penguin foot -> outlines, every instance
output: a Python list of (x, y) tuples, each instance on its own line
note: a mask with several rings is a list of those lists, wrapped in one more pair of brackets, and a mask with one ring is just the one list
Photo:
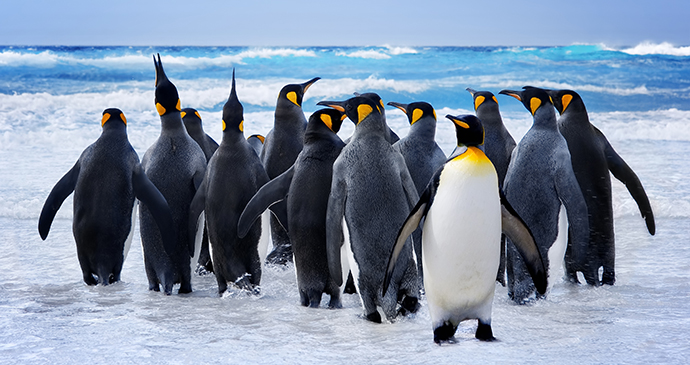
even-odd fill
[(382, 321), (380, 313), (377, 311), (371, 313), (366, 315), (366, 319), (372, 322), (377, 323), (382, 323)]
[(481, 321), (479, 321), (477, 329), (475, 335), (475, 337), (481, 341), (492, 341), (496, 340), (492, 333), (492, 329), (490, 324), (486, 324)]
[(287, 243), (289, 244), (284, 244), (276, 246), (272, 252), (266, 257), (266, 263), (274, 265), (285, 265), (293, 260), (293, 254), (291, 244)]
[(446, 342), (455, 343), (454, 335), (456, 331), (457, 327), (453, 325), (450, 321), (445, 321), (442, 325), (434, 329), (434, 342), (440, 345), (442, 342)]
[(405, 296), (403, 300), (402, 299), (401, 307), (398, 312), (400, 314), (404, 316), (405, 316), (410, 313), (416, 313), (420, 306), (418, 302), (418, 299), (414, 297)]
[(195, 270), (195, 274), (199, 276), (205, 276), (209, 275), (213, 273), (213, 269), (211, 264), (210, 263), (206, 265), (198, 264)]
[(99, 284), (95, 277), (91, 274), (86, 274), (83, 276), (83, 280), (87, 285), (92, 286)]
[(341, 298), (335, 298), (331, 297), (328, 306), (329, 309), (341, 309), (342, 307), (342, 303), (340, 299)]

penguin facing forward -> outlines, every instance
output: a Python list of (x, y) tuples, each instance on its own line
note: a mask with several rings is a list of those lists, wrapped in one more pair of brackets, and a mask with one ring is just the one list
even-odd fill
[(287, 222), (282, 223), (288, 227), (288, 234), (292, 245), (297, 282), (302, 306), (317, 308), (320, 304), (323, 292), (330, 295), (329, 308), (341, 308), (340, 288), (330, 276), (326, 248), (326, 219), (327, 207), (331, 186), (333, 163), (340, 153), (345, 144), (337, 135), (345, 115), (340, 111), (328, 108), (316, 111), (310, 116), (305, 135), (305, 144), (293, 166), (285, 172), (263, 186), (247, 205), (239, 222), (240, 237), (244, 235), (253, 221), (270, 206), (283, 199), (287, 199)]
[(473, 115), (447, 116), (456, 126), (457, 148), (444, 165), (436, 172), (417, 203), (400, 229), (388, 263), (384, 291), (387, 286), (407, 237), (419, 226), (423, 218), (422, 258), (424, 269), (424, 285), (436, 343), (452, 341), (459, 322), (470, 319), (479, 319), (475, 337), (484, 341), (494, 340), (491, 324), (491, 315), (495, 286), (495, 275), (500, 259), (500, 236), (502, 231), (511, 237), (526, 263), (538, 291), (544, 294), (547, 286), (546, 272), (541, 256), (528, 227), (513, 210), (500, 192), (496, 171), (491, 162), (479, 147), (484, 142), (484, 133), (480, 120)]
[[(566, 140), (571, 157), (573, 169), (588, 208), (590, 231), (586, 262), (575, 262), (569, 244), (565, 257), (565, 266), (568, 279), (573, 282), (579, 282), (577, 275), (578, 267), (582, 270), (587, 283), (591, 285), (607, 284), (612, 286), (615, 281), (615, 252), (611, 182), (609, 171), (619, 180), (624, 183), (637, 204), (650, 234), (655, 235), (655, 223), (651, 206), (642, 184), (636, 174), (616, 152), (602, 132), (590, 123), (587, 111), (580, 95), (571, 90), (547, 90), (560, 114), (558, 121), (559, 130)], [(599, 278), (599, 267), (603, 267), (603, 276)]]
[[(498, 102), (494, 94), (488, 91), (477, 91), (470, 88), (465, 89), (472, 95), (474, 109), (478, 118), (482, 121), (485, 133), (483, 149), (485, 153), (494, 166), (498, 175), (499, 189), (503, 189), (503, 184), (510, 160), (511, 154), (516, 145), (515, 141), (506, 128), (503, 122), (500, 114)], [(501, 261), (496, 280), (504, 286), (506, 285), (505, 278), (505, 236), (501, 236)]]
[[(302, 103), (304, 95), (310, 86), (321, 78), (317, 77), (301, 84), (288, 84), (281, 89), (277, 101), (273, 128), (266, 136), (261, 154), (261, 160), (270, 180), (273, 179), (287, 170), (295, 161), (303, 146), (307, 122), (302, 109)], [(292, 250), (288, 235), (275, 217), (271, 216), (271, 235), (274, 248), (267, 258), (268, 263), (282, 265), (292, 260)], [(278, 205), (285, 205), (283, 201)], [(285, 206), (278, 208), (285, 210)]]
[(174, 283), (180, 283), (179, 294), (192, 292), (190, 260), (196, 250), (194, 240), (190, 240), (188, 232), (189, 206), (203, 178), (206, 167), (206, 160), (203, 150), (187, 133), (181, 117), (180, 100), (174, 84), (167, 78), (158, 54), (158, 60), (154, 59), (156, 74), (155, 104), (161, 120), (161, 134), (145, 154), (142, 160), (142, 166), (148, 177), (166, 198), (171, 209), (175, 226), (179, 228), (176, 245), (172, 253), (162, 250), (161, 238), (153, 223), (149, 210), (144, 207), (140, 210), (140, 229), (144, 255), (145, 266), (150, 290), (159, 291), (161, 285), (166, 294), (171, 294)]
[(392, 273), (391, 288), (385, 296), (381, 293), (385, 272), (385, 261), (394, 244), (397, 231), (418, 199), (416, 188), (408, 171), (403, 157), (390, 146), (388, 130), (383, 119), (383, 106), (370, 98), (359, 96), (342, 102), (324, 101), (318, 103), (344, 112), (356, 125), (351, 141), (343, 149), (333, 165), (333, 174), (326, 218), (327, 250), (330, 274), (341, 286), (346, 272), (341, 265), (341, 250), (345, 228), (349, 239), (344, 245), (350, 267), (367, 319), (373, 322), (382, 322), (376, 306), (381, 306), (386, 317), (390, 320), (396, 316), (397, 303), (401, 302), (403, 313), (417, 311), (419, 288), (411, 244), (408, 239), (402, 250), (400, 258), (403, 263)]
[[(186, 129), (188, 133), (199, 145), (202, 149), (206, 158), (207, 164), (215, 151), (218, 147), (217, 141), (204, 132), (201, 117), (198, 111), (192, 108), (186, 108), (181, 111), (181, 116)], [(209, 273), (213, 271), (208, 245), (208, 236), (206, 230), (204, 229), (201, 245), (201, 249), (197, 263), (197, 272), (202, 274), (204, 270)]]
[[(505, 196), (533, 233), (535, 240), (549, 272), (549, 286), (556, 280), (557, 270), (563, 261), (566, 245), (566, 212), (571, 237), (573, 257), (580, 261), (584, 256), (589, 236), (589, 228), (586, 205), (573, 171), (566, 141), (558, 130), (554, 108), (549, 96), (544, 90), (532, 88), (519, 91), (503, 90), (499, 93), (514, 97), (522, 103), (533, 116), (533, 124), (513, 151), (504, 183)], [(530, 300), (535, 287), (513, 245), (506, 244), (506, 267), (509, 297), (517, 303), (524, 303)]]
[[(428, 102), (415, 102), (408, 104), (389, 102), (388, 105), (396, 107), (405, 113), (411, 126), (408, 135), (393, 144), (393, 148), (402, 154), (418, 193), (422, 194), (434, 174), (446, 161), (446, 156), (435, 141), (436, 127), (437, 120), (435, 110)], [(412, 234), (415, 253), (417, 258), (417, 267), (420, 281), (423, 281), (423, 272), (421, 254), (421, 228)]]
[(141, 166), (136, 152), (128, 141), (126, 128), (127, 120), (119, 109), (111, 108), (104, 111), (102, 117), (102, 134), (94, 143), (87, 147), (70, 171), (61, 178), (50, 193), (42, 209), (38, 226), (40, 235), (43, 240), (47, 238), (52, 222), (63, 201), (73, 192), (73, 232), (77, 247), (77, 252), (85, 283), (89, 285), (107, 285), (120, 280), (121, 269), (131, 244), (135, 203), (135, 198), (142, 202), (151, 213), (156, 225), (154, 228), (161, 233), (164, 249), (172, 251), (176, 242), (176, 231), (167, 201), (145, 174)]
[(209, 162), (205, 177), (191, 204), (189, 222), (191, 234), (197, 226), (197, 219), (203, 210), (205, 218), (210, 244), (213, 266), (220, 294), (226, 292), (228, 282), (242, 289), (258, 294), (261, 277), (261, 261), (259, 257), (258, 246), (261, 235), (261, 221), (252, 224), (245, 236), (239, 238), (237, 228), (241, 213), (254, 194), (268, 181), (268, 177), (257, 155), (244, 136), (243, 107), (237, 97), (233, 70), (232, 88), (228, 99), (223, 108), (223, 137), (220, 145)]

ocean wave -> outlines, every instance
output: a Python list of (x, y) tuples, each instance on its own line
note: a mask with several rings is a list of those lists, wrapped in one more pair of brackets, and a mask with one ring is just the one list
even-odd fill
[(346, 52), (340, 51), (336, 52), (336, 56), (341, 56), (353, 58), (374, 59), (390, 59), (391, 57), (390, 55), (378, 50), (373, 50), (359, 50), (350, 52)]
[(621, 49), (620, 52), (621, 52), (633, 55), (659, 55), (682, 56), (680, 57), (690, 56), (690, 46), (675, 46), (668, 42), (657, 43), (644, 42), (631, 48)]

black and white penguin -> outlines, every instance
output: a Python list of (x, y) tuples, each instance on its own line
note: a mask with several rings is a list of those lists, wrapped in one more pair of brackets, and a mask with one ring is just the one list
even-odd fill
[(140, 229), (144, 255), (145, 266), (150, 290), (159, 291), (161, 285), (166, 294), (171, 294), (174, 283), (180, 283), (179, 294), (192, 292), (190, 258), (196, 254), (195, 241), (190, 239), (188, 232), (189, 206), (203, 178), (206, 167), (206, 160), (203, 150), (187, 133), (181, 117), (180, 101), (176, 87), (166, 76), (159, 55), (158, 60), (154, 57), (156, 72), (155, 104), (161, 120), (161, 134), (151, 147), (146, 152), (142, 160), (142, 166), (148, 177), (161, 192), (168, 202), (178, 231), (177, 242), (172, 252), (167, 252), (162, 249), (160, 234), (154, 225), (150, 211), (144, 207), (140, 210)]
[[(402, 155), (393, 149), (389, 141), (389, 131), (383, 119), (383, 106), (370, 98), (359, 96), (342, 102), (322, 101), (317, 104), (329, 106), (342, 111), (356, 124), (355, 132), (334, 163), (332, 181), (326, 221), (328, 259), (331, 276), (341, 285), (347, 272), (342, 266), (341, 247), (346, 251), (349, 264), (367, 319), (374, 322), (382, 322), (376, 306), (381, 306), (386, 317), (390, 320), (396, 316), (397, 303), (401, 302), (403, 311), (417, 311), (419, 288), (411, 243), (405, 244), (401, 254), (402, 263), (392, 275), (391, 288), (385, 297), (381, 291), (385, 273), (385, 261), (394, 244), (397, 231), (418, 199), (417, 192)], [(344, 232), (347, 236), (343, 246)]]
[(124, 115), (119, 109), (111, 108), (104, 111), (102, 117), (102, 133), (98, 140), (85, 149), (72, 169), (63, 176), (54, 187), (46, 200), (41, 213), (38, 226), (40, 235), (43, 240), (47, 238), (53, 219), (64, 200), (74, 191), (73, 208), (73, 232), (77, 247), (77, 252), (85, 283), (89, 285), (107, 285), (120, 280), (122, 266), (130, 247), (136, 206), (135, 198), (142, 202), (151, 213), (156, 225), (153, 229), (160, 231), (165, 249), (172, 251), (176, 242), (176, 231), (167, 201), (142, 170), (138, 156), (128, 140), (126, 127), (127, 121)]
[[(503, 122), (499, 109), (498, 102), (494, 94), (488, 91), (477, 91), (470, 88), (465, 89), (472, 95), (473, 101), (473, 106), (477, 116), (482, 122), (484, 128), (485, 134), (483, 150), (496, 169), (499, 183), (499, 189), (503, 189), (503, 185), (512, 152), (516, 145), (515, 141), (506, 128)], [(505, 236), (501, 236), (501, 262), (496, 279), (505, 287)]]
[(287, 222), (285, 222), (292, 245), (297, 282), (302, 306), (319, 307), (323, 293), (330, 295), (329, 308), (341, 308), (339, 285), (330, 277), (326, 247), (326, 219), (327, 207), (331, 186), (333, 163), (345, 145), (337, 135), (345, 115), (340, 111), (333, 109), (323, 109), (315, 112), (310, 116), (305, 135), (305, 145), (292, 167), (262, 187), (247, 205), (239, 223), (240, 236), (244, 235), (252, 223), (260, 214), (278, 201), (287, 200)]
[(448, 116), (456, 128), (457, 147), (446, 163), (434, 175), (432, 180), (423, 192), (417, 204), (401, 227), (389, 261), (384, 289), (388, 286), (388, 278), (394, 271), (398, 257), (407, 237), (423, 222), (422, 255), (426, 296), (436, 343), (452, 340), (458, 325), (462, 320), (479, 319), (475, 337), (486, 342), (494, 339), (491, 323), (491, 315), (495, 286), (495, 274), (500, 262), (500, 237), (502, 230), (512, 238), (525, 260), (539, 292), (544, 294), (547, 285), (545, 267), (530, 231), (500, 193), (496, 170), (491, 162), (479, 147), (484, 142), (484, 132), (480, 120), (472, 115)]
[[(585, 256), (589, 233), (586, 205), (573, 171), (571, 160), (566, 141), (558, 131), (555, 110), (548, 94), (542, 89), (529, 88), (520, 91), (504, 90), (499, 93), (511, 96), (519, 100), (533, 116), (533, 125), (514, 149), (504, 183), (505, 196), (533, 233), (535, 240), (549, 272), (549, 286), (562, 275), (559, 271), (565, 254), (567, 230), (566, 222), (569, 226), (574, 258), (578, 258)], [(534, 285), (513, 245), (509, 243), (506, 246), (506, 267), (509, 295), (516, 303), (524, 303), (530, 299), (534, 291)]]
[[(435, 109), (427, 102), (415, 102), (408, 104), (389, 102), (388, 105), (393, 106), (403, 111), (406, 115), (410, 124), (408, 135), (393, 144), (393, 148), (402, 154), (417, 189), (418, 194), (422, 194), (435, 172), (444, 164), (447, 158), (435, 140), (437, 119)], [(412, 233), (415, 253), (417, 260), (417, 267), (420, 281), (423, 281), (423, 272), (421, 256), (421, 228)]]
[(205, 177), (191, 204), (189, 225), (191, 234), (197, 226), (199, 214), (204, 211), (211, 251), (213, 266), (220, 294), (226, 292), (228, 282), (242, 289), (258, 294), (261, 277), (261, 261), (259, 257), (258, 246), (262, 231), (260, 221), (253, 223), (245, 236), (239, 238), (237, 228), (241, 213), (254, 194), (268, 181), (268, 177), (256, 153), (246, 140), (243, 133), (244, 129), (243, 108), (236, 95), (234, 71), (230, 95), (223, 108), (223, 137), (220, 145), (209, 162)]
[[(304, 95), (310, 86), (321, 78), (317, 77), (301, 84), (288, 84), (281, 89), (277, 101), (273, 128), (266, 136), (261, 155), (261, 159), (269, 179), (273, 179), (287, 170), (294, 163), (304, 144), (304, 134), (307, 122), (302, 109), (302, 103)], [(288, 235), (278, 222), (271, 215), (271, 235), (274, 248), (267, 258), (268, 263), (283, 265), (292, 259), (292, 251)], [(278, 209), (286, 210), (285, 206)], [(278, 205), (285, 205), (283, 201)]]
[[(607, 284), (612, 286), (615, 281), (615, 250), (611, 182), (609, 171), (619, 180), (624, 183), (637, 204), (650, 234), (655, 235), (655, 222), (650, 202), (638, 177), (622, 158), (618, 155), (602, 132), (590, 123), (587, 111), (580, 95), (571, 90), (547, 90), (553, 101), (554, 105), (560, 114), (558, 121), (559, 130), (567, 142), (572, 162), (573, 169), (588, 208), (590, 231), (586, 262), (575, 262), (569, 245), (565, 255), (565, 268), (569, 281), (578, 282), (577, 271), (582, 271), (585, 279), (589, 285)], [(599, 270), (603, 266), (603, 276), (599, 278)]]
[[(192, 108), (186, 108), (181, 110), (181, 116), (186, 129), (188, 133), (199, 145), (202, 149), (206, 158), (207, 164), (218, 146), (217, 142), (204, 131), (201, 117), (198, 111)], [(204, 229), (200, 252), (197, 264), (197, 272), (201, 274), (205, 271), (209, 273), (213, 271), (209, 250), (208, 241), (208, 236), (206, 230)]]

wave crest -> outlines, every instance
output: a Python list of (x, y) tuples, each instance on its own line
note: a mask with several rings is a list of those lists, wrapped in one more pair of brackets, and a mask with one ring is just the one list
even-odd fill
[(633, 47), (620, 50), (621, 52), (633, 55), (659, 55), (682, 56), (680, 57), (690, 56), (690, 46), (680, 46), (678, 47), (668, 42), (664, 42), (657, 44), (649, 42), (644, 42)]

